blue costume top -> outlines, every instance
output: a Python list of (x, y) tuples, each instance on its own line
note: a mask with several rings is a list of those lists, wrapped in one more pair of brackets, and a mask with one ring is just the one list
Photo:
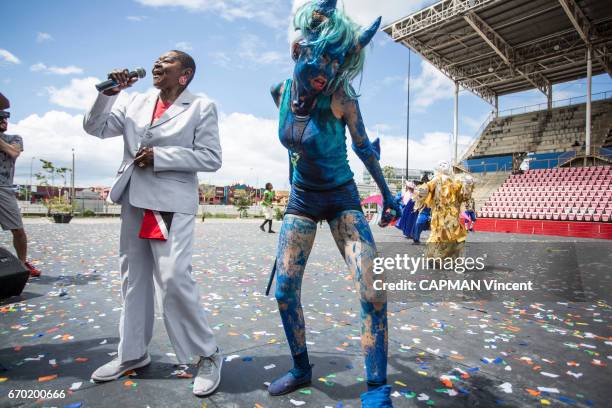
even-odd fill
[(292, 80), (288, 79), (285, 84), (280, 104), (279, 137), (282, 144), (289, 150), (290, 166), (290, 181), (292, 185), (309, 190), (330, 190), (346, 183), (353, 179), (353, 174), (349, 166), (346, 145), (345, 122), (335, 117), (331, 109), (332, 96), (320, 95), (309, 116), (301, 117), (294, 114), (291, 109), (291, 96)]

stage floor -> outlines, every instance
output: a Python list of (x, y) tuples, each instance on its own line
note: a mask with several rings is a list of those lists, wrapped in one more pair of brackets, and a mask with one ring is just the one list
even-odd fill
[[(0, 407), (359, 407), (359, 394), (365, 390), (362, 355), (360, 351), (359, 304), (349, 275), (326, 226), (321, 227), (306, 271), (302, 293), (309, 351), (314, 366), (313, 386), (283, 397), (269, 397), (264, 384), (290, 369), (291, 363), (275, 300), (262, 294), (272, 265), (278, 235), (262, 233), (255, 222), (198, 221), (193, 273), (225, 359), (220, 389), (209, 398), (199, 399), (191, 394), (193, 368), (177, 367), (162, 321), (158, 314), (150, 351), (154, 363), (134, 374), (107, 384), (90, 383), (91, 371), (113, 358), (118, 341), (117, 325), (121, 308), (118, 255), (118, 220), (89, 221), (77, 220), (65, 226), (35, 220), (26, 220), (31, 257), (36, 260), (44, 276), (30, 281), (21, 298), (0, 303)], [(389, 384), (393, 385), (395, 407), (495, 407), (553, 406), (606, 407), (612, 398), (612, 337), (610, 299), (585, 302), (510, 302), (506, 301), (389, 303)], [(546, 248), (540, 242), (598, 242), (585, 239), (509, 234), (477, 233), (469, 235), (470, 242), (533, 242), (535, 248)], [(10, 390), (63, 390), (66, 397), (48, 400), (9, 399)], [(404, 241), (396, 228), (374, 229), (377, 242)], [(10, 233), (0, 234), (0, 245), (12, 248)], [(509, 267), (516, 261), (511, 253), (506, 254)]]

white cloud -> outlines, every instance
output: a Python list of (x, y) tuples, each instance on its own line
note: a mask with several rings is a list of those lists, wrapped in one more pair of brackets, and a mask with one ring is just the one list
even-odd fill
[[(78, 186), (111, 185), (117, 168), (121, 161), (123, 153), (123, 142), (121, 137), (103, 140), (87, 135), (82, 128), (83, 114), (74, 115), (58, 111), (50, 111), (41, 116), (31, 115), (15, 124), (10, 124), (8, 133), (21, 135), (24, 139), (25, 151), (17, 162), (16, 183), (26, 183), (29, 179), (30, 158), (36, 156), (34, 173), (41, 157), (63, 166), (69, 166), (71, 159), (71, 148), (75, 148), (77, 160), (76, 166), (77, 182)], [(288, 187), (288, 166), (286, 151), (279, 142), (277, 136), (277, 120), (259, 118), (249, 114), (233, 113), (229, 115), (221, 114), (219, 119), (220, 135), (223, 152), (223, 168), (215, 173), (200, 173), (200, 179), (221, 185), (243, 180), (250, 184), (272, 182), (280, 188)], [(206, 94), (197, 94), (209, 99)]]
[(213, 63), (222, 67), (227, 68), (229, 67), (231, 62), (231, 58), (228, 54), (228, 53), (222, 51), (218, 51), (216, 52), (210, 52), (209, 55), (213, 61)]
[(252, 69), (255, 67), (265, 65), (276, 65), (282, 69), (288, 69), (290, 62), (289, 56), (273, 50), (269, 50), (265, 41), (255, 34), (246, 34), (241, 36), (236, 50), (232, 52), (222, 51), (213, 52), (209, 53), (215, 64), (226, 68), (230, 67), (241, 70), (246, 69)]
[[(57, 165), (70, 166), (71, 148), (75, 148), (77, 160), (77, 182), (78, 186), (110, 185), (122, 157), (122, 137), (102, 140), (86, 135), (82, 128), (83, 114), (72, 115), (65, 112), (51, 111), (41, 116), (31, 115), (17, 123), (10, 125), (9, 132), (24, 137), (25, 151), (17, 163), (16, 183), (28, 182), (31, 156), (53, 161)], [(217, 173), (200, 173), (200, 180), (218, 185), (224, 185), (242, 180), (249, 184), (271, 182), (279, 189), (288, 189), (288, 165), (287, 152), (278, 139), (278, 119), (263, 118), (243, 113), (233, 113), (226, 115), (222, 113), (219, 119), (220, 136), (223, 153), (223, 166)], [(410, 141), (410, 168), (432, 169), (437, 161), (450, 158), (451, 152), (451, 133), (439, 132), (429, 132), (420, 139)], [(405, 166), (406, 142), (404, 136), (394, 136), (381, 133), (381, 165)], [(351, 138), (347, 135), (347, 141), (350, 165), (358, 182), (362, 181), (363, 165), (350, 148)], [(471, 143), (470, 137), (461, 135), (459, 154)], [(375, 138), (376, 130), (370, 129), (371, 140)], [(384, 124), (379, 124), (379, 130), (388, 129)], [(209, 99), (207, 94), (197, 94)]]
[(286, 62), (285, 56), (278, 52), (274, 51), (265, 50), (265, 43), (259, 36), (252, 34), (246, 34), (241, 38), (237, 53), (241, 60), (245, 60), (251, 64), (248, 65), (255, 64), (259, 65), (276, 64)]
[(83, 73), (83, 69), (79, 67), (73, 65), (65, 66), (67, 67), (48, 66), (41, 62), (39, 62), (29, 67), (32, 72), (43, 72), (53, 74), (62, 75), (81, 74)]
[(117, 169), (121, 162), (123, 147), (121, 138), (116, 138), (101, 140), (86, 134), (83, 129), (83, 114), (72, 115), (59, 111), (50, 111), (41, 116), (35, 114), (27, 117), (15, 124), (9, 125), (9, 133), (21, 135), (24, 140), (24, 152), (17, 161), (16, 170), (16, 183), (29, 183), (29, 178), (31, 158), (35, 157), (33, 169), (34, 174), (40, 170), (40, 159), (51, 160), (55, 165), (70, 167), (72, 158), (71, 148), (75, 148), (76, 160), (76, 182), (77, 186), (110, 185)]
[(129, 21), (136, 22), (141, 22), (149, 18), (147, 17), (149, 16), (128, 16), (125, 18)]
[[(344, 11), (356, 22), (363, 26), (371, 24), (378, 16), (382, 16), (383, 24), (387, 24), (406, 16), (418, 10), (428, 4), (434, 3), (436, 0), (391, 0), (379, 1), (373, 6), (372, 0), (340, 0), (338, 3), (338, 9), (344, 7)], [(308, 0), (294, 0), (292, 10), (293, 13)]]
[(223, 153), (223, 166), (217, 173), (210, 175), (203, 175), (203, 179), (212, 178), (217, 185), (243, 180), (250, 184), (271, 182), (279, 188), (288, 187), (288, 164), (287, 151), (280, 143), (278, 137), (278, 121), (274, 119), (260, 118), (249, 114), (239, 113), (233, 113), (229, 115), (221, 115), (219, 125), (221, 142)]
[[(98, 94), (98, 92), (94, 85), (102, 81), (94, 76), (80, 79), (72, 79), (69, 85), (61, 88), (49, 87), (45, 88), (49, 96), (49, 101), (54, 104), (63, 107), (84, 110), (88, 110), (92, 105)], [(138, 92), (121, 91), (115, 104), (125, 103), (131, 95)], [(157, 92), (153, 87), (147, 89), (144, 93)]]
[(42, 32), (38, 32), (36, 37), (36, 41), (39, 43), (40, 43), (53, 40), (53, 37), (48, 33)]
[(385, 77), (380, 81), (382, 86), (390, 86), (407, 81), (405, 76), (396, 75), (394, 76), (387, 76)]
[(240, 0), (136, 0), (139, 4), (152, 7), (180, 7), (192, 12), (210, 12), (223, 18), (230, 21), (240, 19), (254, 20), (271, 27), (283, 27), (286, 23), (286, 4), (284, 0), (260, 0), (256, 1)]
[(7, 50), (3, 49), (0, 49), (0, 64), (4, 63), (2, 62), (15, 64), (19, 64), (22, 62), (16, 56)]
[(95, 99), (98, 93), (94, 85), (101, 81), (93, 76), (80, 79), (72, 79), (69, 85), (61, 88), (52, 87), (47, 87), (46, 89), (50, 96), (49, 101), (56, 105), (64, 107), (85, 110), (89, 108)]
[[(452, 154), (452, 133), (439, 132), (426, 132), (418, 141), (411, 137), (410, 144), (410, 155), (409, 166), (413, 169), (432, 169), (438, 161), (450, 159)], [(406, 140), (405, 136), (401, 136), (385, 135), (381, 134), (381, 166), (391, 165), (395, 167), (404, 168), (406, 164)], [(349, 154), (349, 159), (351, 167), (356, 174), (356, 180), (361, 181), (361, 174), (364, 167), (362, 163), (351, 150)], [(466, 135), (459, 135), (458, 154), (460, 158), (462, 153), (470, 145), (472, 138)], [(369, 132), (371, 140), (374, 140), (376, 134), (373, 130)]]
[(455, 86), (452, 81), (445, 76), (432, 65), (424, 60), (421, 63), (421, 73), (416, 77), (411, 79), (410, 85), (411, 89), (411, 93), (414, 93), (414, 99), (411, 105), (418, 111), (422, 111), (437, 101), (440, 100), (453, 98)]
[(188, 51), (192, 51), (193, 49), (193, 47), (191, 43), (187, 42), (177, 42), (175, 45), (176, 49), (181, 50), (186, 52)]

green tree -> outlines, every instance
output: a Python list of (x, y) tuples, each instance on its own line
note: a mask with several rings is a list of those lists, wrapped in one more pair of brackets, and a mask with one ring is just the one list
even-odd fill
[[(45, 186), (55, 187), (55, 174), (62, 178), (64, 188), (66, 185), (66, 176), (68, 172), (71, 172), (71, 169), (64, 167), (56, 167), (51, 161), (40, 159), (42, 164), (42, 168), (46, 174), (40, 172), (35, 174), (36, 179), (38, 184)], [(51, 183), (49, 185), (49, 179), (51, 179)]]
[[(66, 173), (72, 170), (65, 167), (57, 167), (50, 161), (40, 159), (44, 173), (40, 172), (35, 174), (37, 180), (37, 184), (49, 187), (54, 187), (55, 176), (56, 174), (63, 179), (64, 187), (66, 183)], [(74, 210), (72, 206), (63, 196), (55, 197), (51, 197), (48, 188), (47, 190), (47, 198), (45, 201), (45, 206), (47, 207), (49, 214), (56, 213), (70, 213)], [(49, 177), (51, 180), (51, 184), (49, 184)]]
[(251, 198), (248, 195), (244, 194), (245, 195), (241, 195), (234, 201), (234, 205), (237, 209), (240, 215), (240, 218), (247, 218), (248, 216), (248, 208), (251, 206), (252, 202)]
[(395, 172), (393, 167), (391, 166), (384, 166), (382, 170), (384, 178), (388, 181), (387, 182), (395, 177)]

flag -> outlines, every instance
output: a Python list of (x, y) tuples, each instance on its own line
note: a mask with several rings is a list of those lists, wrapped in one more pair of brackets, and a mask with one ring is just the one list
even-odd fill
[(150, 239), (167, 241), (174, 213), (170, 212), (163, 212), (145, 209), (142, 223), (139, 235), (140, 238), (145, 239)]

